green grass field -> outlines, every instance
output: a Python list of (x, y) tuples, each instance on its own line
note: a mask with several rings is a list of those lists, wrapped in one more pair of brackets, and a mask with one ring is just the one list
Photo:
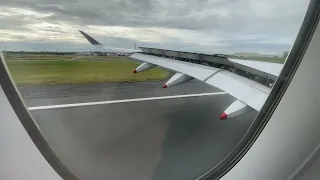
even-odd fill
[[(6, 55), (6, 60), (10, 61), (14, 61), (31, 60), (39, 60), (44, 61), (51, 60), (69, 60), (76, 59), (78, 58), (82, 60), (129, 60), (125, 57), (113, 56), (84, 56), (68, 55)], [(82, 57), (80, 58), (78, 57)]]
[[(70, 84), (89, 83), (112, 82), (126, 82), (149, 81), (163, 80), (169, 76), (169, 72), (158, 68), (156, 68), (135, 74), (132, 72), (140, 63), (133, 62), (123, 57), (100, 57), (96, 58), (90, 57), (81, 58), (81, 60), (74, 61), (58, 60), (54, 59), (51, 55), (51, 58), (38, 60), (25, 60), (14, 61), (18, 59), (11, 58), (7, 58), (7, 64), (13, 78), (18, 85), (26, 84), (39, 85)], [(45, 61), (49, 59), (51, 61)]]

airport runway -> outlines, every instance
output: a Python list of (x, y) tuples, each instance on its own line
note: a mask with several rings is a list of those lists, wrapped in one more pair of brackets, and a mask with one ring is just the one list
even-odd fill
[[(230, 120), (220, 121), (219, 116), (235, 99), (225, 93), (224, 95), (217, 95), (134, 102), (65, 108), (38, 110), (31, 111), (32, 115), (38, 124), (46, 139), (64, 163), (75, 175), (81, 179), (99, 180), (104, 179), (120, 180), (124, 179), (151, 180), (178, 180), (193, 179), (201, 175), (220, 162), (238, 143), (248, 128), (257, 113), (253, 112)], [(32, 107), (58, 104), (75, 103), (151, 97), (214, 92), (221, 92), (219, 90), (200, 82), (194, 81), (166, 89), (161, 88), (163, 82), (151, 83), (134, 83), (54, 86), (18, 87), (27, 105)]]
[(46, 86), (22, 86), (18, 87), (20, 92), (28, 106), (38, 106), (58, 104), (78, 103), (85, 102), (102, 101), (109, 100), (130, 99), (134, 98), (155, 97), (162, 96), (179, 95), (188, 94), (216, 92), (221, 91), (213, 87), (204, 83), (195, 80), (190, 82), (182, 84), (178, 86), (171, 87), (166, 89), (161, 89), (165, 81), (157, 82), (124, 83), (87, 84), (83, 85), (68, 85)]

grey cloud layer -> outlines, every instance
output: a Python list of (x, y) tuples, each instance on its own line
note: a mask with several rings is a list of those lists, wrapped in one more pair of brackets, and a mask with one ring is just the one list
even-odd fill
[[(53, 16), (44, 17), (42, 21), (55, 22), (64, 21), (79, 25), (123, 26), (130, 27), (151, 27), (174, 28), (199, 31), (207, 34), (216, 33), (227, 41), (231, 42), (233, 38), (244, 41), (249, 41), (244, 37), (257, 36), (256, 41), (264, 40), (269, 37), (273, 38), (284, 37), (289, 37), (293, 38), (297, 32), (307, 6), (307, 2), (303, 0), (106, 0), (58, 0), (54, 1), (50, 0), (16, 0), (18, 1), (0, 2), (0, 5), (11, 7), (28, 8), (38, 12), (49, 13), (53, 13)], [(20, 28), (19, 26), (27, 22), (20, 19), (11, 19), (3, 22), (0, 26), (1, 29)]]
[[(40, 12), (53, 12), (55, 15), (48, 17), (52, 20), (64, 20), (87, 24), (102, 25), (118, 25), (136, 27), (150, 27), (150, 26), (200, 30), (205, 29), (214, 29), (212, 28), (222, 29), (227, 31), (244, 30), (251, 32), (260, 32), (264, 29), (269, 30), (279, 30), (296, 28), (303, 15), (307, 3), (300, 0), (271, 0), (267, 1), (251, 0), (177, 0), (117, 0), (92, 0), (88, 1), (72, 0), (64, 1), (60, 0), (56, 1), (46, 0), (22, 0), (11, 2), (4, 2), (0, 3), (8, 6), (27, 7)], [(269, 11), (270, 13), (263, 15), (262, 11)]]

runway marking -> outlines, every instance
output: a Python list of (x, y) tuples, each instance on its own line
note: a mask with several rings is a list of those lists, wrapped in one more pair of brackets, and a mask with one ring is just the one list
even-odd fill
[(217, 95), (228, 94), (225, 92), (215, 92), (213, 93), (209, 93), (193, 94), (181, 95), (167, 96), (153, 97), (143, 98), (129, 99), (119, 100), (101, 101), (97, 102), (77, 103), (70, 104), (52, 105), (42, 106), (32, 107), (27, 108), (30, 110), (41, 110), (50, 109), (67, 108), (72, 107), (89, 106), (107, 104), (127, 103), (130, 102), (149, 101), (156, 100), (171, 99), (180, 98), (195, 97), (206, 96)]

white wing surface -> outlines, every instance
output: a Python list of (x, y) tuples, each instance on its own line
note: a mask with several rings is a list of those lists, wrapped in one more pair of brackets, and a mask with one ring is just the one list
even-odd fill
[(134, 59), (146, 62), (166, 68), (187, 75), (204, 82), (208, 84), (216, 87), (228, 93), (249, 106), (258, 111), (260, 110), (265, 101), (269, 94), (271, 89), (259, 83), (241, 76), (235, 74), (226, 70), (208, 66), (175, 60), (167, 58), (160, 57), (138, 53), (134, 53), (129, 57)]
[[(276, 80), (282, 69), (283, 65), (274, 63), (262, 62), (246, 60), (233, 59), (221, 54), (203, 54), (152, 48), (144, 47), (138, 47), (142, 50), (134, 50), (129, 57), (135, 60), (138, 60), (144, 62), (132, 72), (136, 73), (159, 66), (177, 72), (163, 87), (166, 88), (186, 82), (193, 79), (197, 79), (203, 82), (216, 87), (228, 93), (237, 99), (234, 103), (233, 103), (224, 111), (220, 117), (221, 120), (240, 115), (249, 112), (253, 110), (260, 111), (266, 100), (271, 90), (272, 85)], [(83, 32), (80, 31), (92, 45), (101, 47), (101, 44), (91, 37)], [(131, 52), (127, 50), (124, 52)]]

